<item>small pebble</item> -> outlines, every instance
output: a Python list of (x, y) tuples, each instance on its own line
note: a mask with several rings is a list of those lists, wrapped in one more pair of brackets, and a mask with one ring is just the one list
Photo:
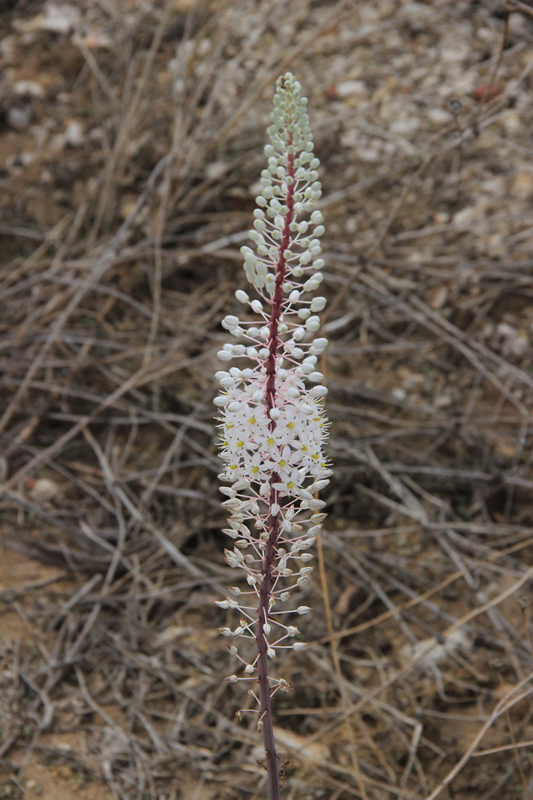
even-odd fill
[(12, 106), (7, 113), (7, 121), (9, 126), (15, 130), (19, 131), (23, 131), (27, 129), (32, 119), (32, 108), (29, 106), (18, 107)]

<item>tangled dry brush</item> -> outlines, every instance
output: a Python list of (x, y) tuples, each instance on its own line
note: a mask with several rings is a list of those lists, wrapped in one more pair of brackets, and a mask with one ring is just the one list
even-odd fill
[(533, 477), (531, 472), (533, 221), (532, 113), (533, 23), (526, 4), (490, 2), (310, 2), (84, 0), (70, 4), (5, 2), (1, 26), (2, 189), (1, 440), (3, 559), (33, 559), (33, 578), (2, 588), (0, 797), (32, 797), (31, 764), (70, 770), (81, 797), (100, 779), (99, 797), (158, 800), (264, 798), (265, 778), (254, 721), (238, 724), (233, 713), (242, 703), (242, 690), (221, 680), (235, 668), (215, 628), (236, 623), (230, 610), (212, 609), (235, 576), (225, 564), (213, 408), (217, 352), (228, 339), (219, 319), (236, 311), (235, 290), (243, 288), (240, 248), (246, 239), (263, 162), (264, 135), (275, 78), (289, 68), (307, 89), (323, 188), (325, 329), (334, 478), (325, 493), (329, 522), (322, 536), (321, 567), (296, 600), (315, 609), (299, 626), (308, 649), (282, 656), (295, 693), (281, 696), (275, 708), (275, 738), (287, 757), (286, 798), (531, 798), (533, 725), (531, 624)]

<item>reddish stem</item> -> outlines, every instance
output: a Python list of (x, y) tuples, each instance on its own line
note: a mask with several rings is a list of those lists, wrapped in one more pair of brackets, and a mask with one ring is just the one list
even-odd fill
[[(256, 641), (258, 656), (257, 664), (259, 688), (260, 711), (268, 777), (269, 800), (280, 800), (280, 783), (278, 761), (275, 744), (272, 720), (270, 683), (268, 677), (268, 665), (267, 646), (264, 631), (264, 624), (268, 621), (272, 582), (272, 572), (280, 529), (279, 517), (270, 515), (268, 519), (268, 528), (269, 536), (264, 555), (262, 569), (262, 580), (259, 592), (258, 617)], [(268, 346), (269, 353), (266, 365), (266, 388), (265, 403), (267, 414), (275, 407), (276, 395), (276, 365), (277, 351), (280, 345), (279, 326), (282, 311), (283, 287), (286, 271), (286, 260), (284, 254), (290, 243), (290, 225), (293, 218), (294, 196), (294, 181), (288, 188), (286, 205), (288, 209), (285, 220), (276, 268), (275, 290), (273, 295)], [(294, 180), (294, 154), (289, 154), (288, 159), (288, 175)], [(270, 507), (279, 500), (278, 492), (271, 486), (269, 498)], [(271, 485), (280, 479), (274, 473), (271, 478)], [(274, 431), (275, 421), (271, 420), (270, 429)], [(292, 145), (292, 134), (287, 144)]]
[[(293, 219), (294, 197), (294, 182), (288, 187), (287, 204), (288, 209), (283, 230), (281, 243), (279, 249), (279, 256), (276, 268), (276, 274), (275, 289), (273, 297), (268, 345), (269, 355), (267, 359), (266, 370), (267, 377), (266, 386), (266, 406), (267, 414), (275, 405), (275, 383), (277, 350), (280, 344), (278, 329), (281, 315), (283, 292), (283, 287), (286, 271), (286, 260), (284, 254), (290, 243), (290, 225)], [(288, 159), (288, 175), (294, 179), (294, 154), (289, 154)], [(276, 427), (273, 420), (270, 426), (272, 431)], [(293, 141), (291, 136), (289, 144)]]

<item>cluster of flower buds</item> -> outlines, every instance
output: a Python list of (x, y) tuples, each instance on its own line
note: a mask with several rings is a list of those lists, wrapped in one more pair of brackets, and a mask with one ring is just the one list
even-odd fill
[[(237, 611), (239, 622), (235, 629), (221, 628), (222, 635), (256, 641), (255, 657), (242, 657), (233, 643), (228, 649), (243, 665), (245, 679), (256, 680), (262, 651), (273, 659), (279, 649), (303, 649), (297, 626), (287, 623), (286, 614), (304, 615), (311, 609), (301, 604), (291, 612), (278, 607), (310, 581), (312, 548), (325, 516), (316, 493), (328, 484), (331, 471), (324, 449), (329, 429), (323, 406), (326, 390), (317, 360), (328, 344), (325, 338), (311, 338), (321, 327), (317, 313), (325, 308), (326, 298), (312, 295), (323, 281), (320, 238), (324, 232), (322, 213), (312, 209), (321, 192), (306, 106), (300, 85), (289, 72), (278, 80), (269, 132), (271, 143), (265, 149), (269, 166), (261, 174), (263, 189), (257, 199), (254, 228), (249, 235), (256, 248), (242, 247), (245, 274), (259, 296), (251, 299), (243, 289), (236, 292), (236, 299), (247, 307), (242, 319), (234, 315), (225, 316), (222, 325), (238, 342), (225, 344), (218, 356), (224, 363), (243, 358), (246, 364), (216, 373), (222, 388), (214, 403), (220, 408), (220, 453), (225, 466), (219, 478), (230, 484), (221, 488), (230, 517), (225, 532), (234, 542), (234, 548), (225, 552), (228, 565), (244, 570), (249, 590), (231, 587), (231, 595), (217, 605)], [(267, 678), (273, 693), (288, 686), (285, 681)], [(228, 681), (241, 679), (232, 674)]]

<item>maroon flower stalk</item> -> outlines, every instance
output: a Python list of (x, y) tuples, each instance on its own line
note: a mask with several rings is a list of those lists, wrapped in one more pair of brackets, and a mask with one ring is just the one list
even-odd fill
[[(264, 625), (269, 617), (269, 605), (271, 597), (272, 573), (280, 530), (279, 515), (274, 516), (270, 514), (268, 520), (269, 536), (264, 556), (262, 570), (262, 580), (259, 592), (258, 616), (256, 640), (258, 655), (257, 665), (260, 703), (260, 716), (267, 767), (270, 800), (280, 800), (280, 784), (278, 762), (273, 729), (271, 706), (271, 690), (268, 674), (267, 642), (264, 633)], [(278, 330), (281, 315), (286, 264), (284, 253), (290, 242), (290, 226), (293, 217), (294, 195), (294, 183), (288, 187), (286, 204), (288, 209), (285, 221), (276, 269), (275, 291), (272, 303), (268, 345), (269, 353), (266, 369), (267, 376), (265, 404), (268, 414), (275, 407), (276, 395), (276, 365), (277, 351), (280, 344)], [(294, 153), (288, 156), (288, 175), (294, 180)], [(270, 494), (270, 508), (274, 504), (278, 504), (278, 491), (271, 485)], [(274, 472), (270, 484), (280, 481), (278, 475)], [(270, 430), (274, 429), (276, 424), (275, 420), (271, 420)], [(292, 145), (292, 135), (287, 143)]]
[[(244, 356), (249, 361), (243, 370), (233, 366), (215, 374), (223, 388), (214, 401), (220, 410), (221, 457), (225, 464), (220, 478), (232, 485), (221, 487), (230, 515), (225, 533), (234, 540), (234, 550), (225, 550), (228, 566), (244, 570), (248, 589), (233, 586), (225, 600), (217, 601), (218, 607), (240, 611), (238, 627), (218, 629), (236, 642), (227, 645), (230, 653), (242, 666), (244, 674), (227, 676), (227, 682), (251, 681), (249, 691), (260, 708), (241, 710), (257, 714), (265, 751), (269, 800), (280, 800), (280, 780), (284, 769), (279, 764), (274, 737), (271, 701), (277, 691), (290, 691), (290, 683), (271, 674), (271, 661), (281, 649), (297, 652), (306, 646), (297, 627), (286, 620), (288, 614), (306, 615), (311, 609), (304, 605), (278, 611), (276, 605), (288, 602), (292, 591), (300, 592), (309, 583), (313, 556), (310, 551), (326, 514), (316, 492), (328, 485), (331, 471), (324, 449), (328, 426), (323, 403), (327, 390), (316, 364), (328, 341), (322, 338), (307, 339), (321, 327), (317, 314), (327, 304), (324, 297), (307, 298), (323, 281), (320, 237), (324, 232), (322, 213), (312, 209), (321, 192), (306, 106), (300, 85), (289, 72), (278, 80), (267, 147), (268, 167), (260, 174), (263, 187), (254, 212), (254, 228), (248, 235), (257, 248), (241, 247), (246, 276), (261, 299), (252, 299), (240, 288), (235, 299), (251, 308), (257, 319), (243, 320), (232, 314), (225, 317), (221, 325), (246, 344), (224, 344), (217, 357), (225, 363)], [(254, 654), (247, 657), (239, 652), (238, 637), (256, 646)]]

